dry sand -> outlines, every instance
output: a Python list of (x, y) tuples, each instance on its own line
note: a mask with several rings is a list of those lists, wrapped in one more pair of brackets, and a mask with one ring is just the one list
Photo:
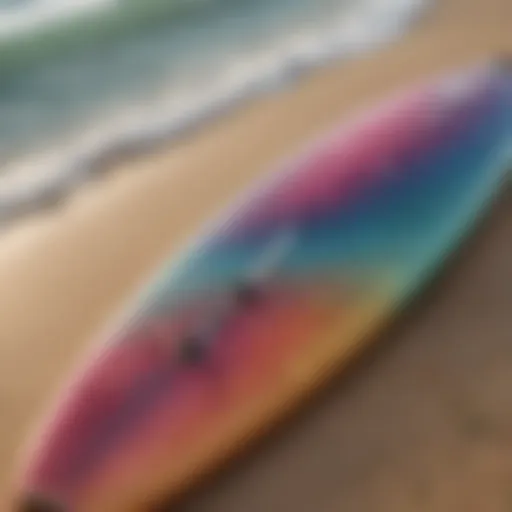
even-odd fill
[[(115, 168), (109, 178), (85, 188), (57, 212), (22, 221), (0, 237), (0, 323), (2, 330), (0, 349), (0, 492), (5, 493), (14, 458), (26, 433), (92, 335), (96, 334), (158, 263), (182, 244), (194, 229), (274, 161), (299, 147), (307, 138), (358, 109), (415, 80), (499, 52), (512, 51), (512, 2), (508, 0), (443, 0), (421, 25), (400, 42), (360, 61), (321, 70), (296, 87), (257, 102), (203, 130), (185, 144)], [(509, 193), (482, 234), (446, 279), (391, 338), (401, 338), (391, 346), (384, 339), (380, 353), (345, 381), (276, 442), (265, 445), (255, 457), (198, 494), (186, 509), (197, 511), (393, 511), (507, 512), (512, 509), (512, 281), (512, 207)]]

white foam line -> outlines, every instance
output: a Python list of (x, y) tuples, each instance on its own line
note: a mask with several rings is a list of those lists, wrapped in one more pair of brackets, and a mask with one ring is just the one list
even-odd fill
[(164, 94), (155, 100), (153, 107), (133, 109), (100, 132), (95, 124), (84, 137), (67, 145), (13, 165), (0, 179), (0, 222), (53, 205), (68, 195), (82, 183), (103, 172), (107, 163), (150, 150), (159, 143), (175, 140), (187, 135), (205, 123), (233, 109), (248, 99), (266, 94), (286, 86), (314, 68), (324, 65), (332, 60), (346, 58), (381, 45), (402, 33), (413, 19), (421, 14), (429, 4), (423, 0), (361, 0), (351, 13), (341, 11), (339, 20), (317, 30), (322, 36), (316, 36), (313, 32), (293, 36), (278, 48), (255, 55), (241, 55), (237, 61), (229, 64), (216, 82), (206, 92), (203, 88), (181, 94), (174, 90), (172, 95)]

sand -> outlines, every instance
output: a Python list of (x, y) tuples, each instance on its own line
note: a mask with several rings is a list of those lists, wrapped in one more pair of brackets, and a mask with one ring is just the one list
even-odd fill
[[(508, 0), (444, 0), (406, 39), (361, 60), (320, 70), (295, 87), (256, 102), (207, 127), (178, 147), (164, 148), (152, 155), (114, 168), (108, 178), (86, 186), (58, 210), (20, 221), (0, 236), (0, 324), (3, 328), (0, 352), (0, 498), (6, 494), (16, 454), (34, 422), (92, 337), (99, 334), (158, 264), (179, 248), (199, 225), (272, 164), (301, 146), (308, 138), (415, 80), (512, 49), (512, 3)], [(190, 510), (241, 510), (240, 500), (252, 499), (243, 506), (244, 511), (303, 510), (422, 510), (507, 511), (512, 505), (512, 471), (505, 408), (512, 400), (506, 392), (512, 383), (511, 349), (506, 343), (512, 336), (512, 325), (509, 312), (512, 305), (512, 214), (509, 195), (486, 229), (492, 233), (479, 239), (468, 258), (453, 271), (459, 276), (445, 282), (411, 324), (397, 336), (403, 339), (374, 361), (347, 384), (343, 384), (282, 441), (262, 448), (263, 453), (190, 503)], [(483, 410), (494, 411), (503, 440), (477, 444), (460, 441), (446, 412), (448, 389), (459, 387), (463, 373)], [(484, 319), (480, 318), (479, 303), (488, 308)]]

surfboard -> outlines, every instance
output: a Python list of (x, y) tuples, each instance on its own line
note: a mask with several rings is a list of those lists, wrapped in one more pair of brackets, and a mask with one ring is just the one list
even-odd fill
[(512, 160), (512, 70), (494, 60), (456, 71), (416, 85), (319, 137), (298, 155), (272, 169), (252, 188), (245, 192), (158, 273), (118, 328), (98, 344), (69, 382), (31, 442), (18, 480), (16, 512), (139, 512), (162, 495), (181, 492), (303, 402), (310, 393), (353, 358), (425, 284), (486, 211), (503, 184)]

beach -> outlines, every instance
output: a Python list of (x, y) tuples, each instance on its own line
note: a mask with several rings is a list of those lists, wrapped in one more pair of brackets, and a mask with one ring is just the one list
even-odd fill
[[(402, 88), (433, 75), (498, 54), (512, 52), (512, 4), (507, 0), (447, 0), (439, 2), (412, 31), (393, 44), (353, 61), (334, 63), (316, 70), (298, 82), (216, 119), (179, 143), (113, 166), (108, 173), (81, 187), (61, 205), (11, 223), (0, 235), (0, 314), (3, 333), (0, 349), (0, 493), (8, 499), (10, 478), (19, 449), (36, 420), (91, 339), (105, 330), (160, 263), (176, 252), (200, 226), (257, 177), (323, 131)], [(366, 510), (505, 511), (511, 504), (510, 485), (511, 474), (506, 391), (510, 389), (511, 351), (506, 342), (512, 331), (510, 319), (512, 268), (510, 194), (504, 201), (494, 227), (476, 243), (474, 251), (427, 307), (427, 312), (400, 333), (401, 338), (374, 373), (365, 372), (367, 380), (352, 378), (347, 392), (341, 383), (319, 408), (283, 441), (284, 446), (270, 445), (259, 458), (198, 497), (189, 510), (239, 510), (245, 492), (262, 496), (243, 510), (312, 510), (312, 503), (322, 502), (315, 510)], [(435, 371), (442, 373), (447, 388), (461, 386), (460, 381), (486, 383), (475, 391), (480, 406), (499, 423), (500, 438), (461, 442), (445, 412), (444, 392)], [(351, 469), (346, 464), (339, 466), (329, 457), (328, 440), (335, 442), (336, 424), (348, 437), (332, 452), (358, 462), (356, 446), (367, 451), (359, 479), (350, 486)], [(485, 321), (477, 322), (476, 305), (467, 298), (484, 293), (495, 302)], [(393, 432), (391, 445), (382, 435), (371, 435), (373, 421), (379, 421), (380, 432)], [(333, 469), (347, 475), (347, 483), (339, 488), (331, 477)], [(326, 474), (315, 476), (312, 466), (323, 466), (325, 457)], [(413, 502), (424, 491), (432, 498), (422, 504)], [(398, 463), (383, 464), (383, 452)], [(397, 421), (407, 411), (411, 420)], [(380, 389), (392, 394), (392, 398), (378, 394)], [(461, 365), (454, 371), (446, 361)], [(382, 413), (389, 404), (393, 413)]]

